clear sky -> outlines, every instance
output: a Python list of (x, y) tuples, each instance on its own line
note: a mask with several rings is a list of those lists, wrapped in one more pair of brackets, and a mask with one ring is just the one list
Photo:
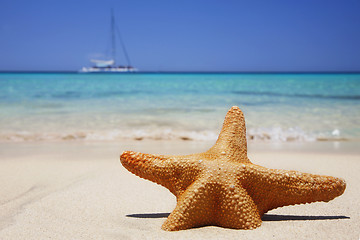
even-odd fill
[[(110, 50), (110, 9), (114, 8), (116, 20), (124, 39), (133, 66), (145, 71), (360, 71), (360, 0), (262, 0), (233, 0), (115, 0), (0, 0), (0, 71), (35, 70), (77, 70), (84, 66), (91, 66), (90, 59), (103, 56)], [(120, 50), (118, 59), (124, 63), (124, 59)]]

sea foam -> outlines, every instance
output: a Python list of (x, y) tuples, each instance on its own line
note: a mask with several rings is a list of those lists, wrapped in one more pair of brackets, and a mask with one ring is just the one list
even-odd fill
[[(19, 142), (54, 141), (111, 141), (134, 140), (140, 141), (143, 140), (165, 140), (169, 141), (173, 140), (194, 141), (216, 141), (219, 132), (212, 130), (195, 131), (183, 130), (176, 130), (169, 128), (163, 129), (147, 129), (125, 130), (116, 129), (108, 131), (91, 131), (87, 132), (83, 131), (67, 132), (55, 133), (57, 132), (40, 133), (24, 131), (12, 133), (0, 134), (0, 141), (5, 142)], [(301, 142), (324, 141), (342, 141), (347, 139), (343, 138), (337, 134), (329, 134), (321, 133), (317, 134), (313, 133), (308, 133), (297, 127), (285, 129), (278, 127), (272, 128), (250, 128), (247, 132), (247, 137), (248, 141), (255, 141), (288, 142)]]

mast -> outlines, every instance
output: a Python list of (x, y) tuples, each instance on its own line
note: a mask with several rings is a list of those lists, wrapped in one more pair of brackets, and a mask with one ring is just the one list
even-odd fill
[(125, 56), (128, 66), (131, 66), (130, 58), (129, 57), (126, 49), (125, 44), (122, 38), (122, 36), (118, 27), (116, 29), (118, 33), (121, 46)]
[(117, 30), (118, 38), (120, 41), (120, 45), (125, 56), (127, 62), (127, 66), (130, 67), (131, 67), (131, 62), (128, 54), (120, 31), (118, 26), (116, 25), (115, 21), (114, 12), (112, 8), (111, 11), (111, 36), (112, 54), (112, 58), (114, 62), (114, 64), (112, 65), (116, 66), (116, 32)]
[(116, 41), (115, 30), (115, 21), (113, 9), (111, 9), (111, 38), (112, 54), (112, 60), (114, 61), (113, 65), (116, 66), (116, 43), (115, 39)]

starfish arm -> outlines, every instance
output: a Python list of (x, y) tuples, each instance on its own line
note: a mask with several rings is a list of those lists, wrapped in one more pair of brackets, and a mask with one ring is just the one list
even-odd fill
[(149, 180), (165, 187), (176, 196), (182, 193), (194, 180), (199, 172), (196, 167), (196, 163), (192, 156), (171, 156), (161, 155), (145, 154), (137, 152), (126, 151), (119, 157), (122, 164), (127, 170), (140, 177)]
[(309, 203), (319, 201), (329, 201), (342, 194), (345, 190), (346, 185), (344, 180), (342, 179), (329, 176), (324, 176), (298, 172), (299, 171), (292, 171), (269, 169), (256, 165), (252, 165), (247, 168), (247, 180), (245, 180), (243, 184), (258, 207), (260, 215), (272, 209), (284, 206), (298, 204)]
[(187, 229), (194, 227), (197, 227), (214, 224), (214, 216), (213, 212), (214, 202), (214, 197), (212, 193), (209, 188), (208, 184), (204, 181), (198, 180), (191, 185), (183, 194), (179, 196), (177, 200), (177, 204), (175, 208), (169, 216), (162, 226), (163, 230), (171, 231), (175, 231)]
[(248, 194), (244, 188), (237, 186), (231, 185), (227, 187), (223, 187), (220, 193), (219, 202), (220, 202), (218, 212), (216, 217), (218, 226), (237, 229), (252, 229), (256, 228), (260, 226), (262, 221), (257, 207), (254, 202)]
[(244, 189), (240, 187), (231, 186), (226, 187), (211, 180), (211, 176), (205, 179), (194, 182), (177, 200), (177, 204), (175, 208), (164, 223), (162, 229), (170, 231), (174, 231), (209, 225), (214, 225), (237, 229), (253, 229), (261, 225), (261, 218), (258, 212), (257, 207), (253, 201)]
[(225, 158), (229, 161), (243, 162), (245, 163), (249, 162), (247, 155), (247, 147), (246, 132), (245, 119), (242, 111), (236, 106), (233, 106), (228, 112), (225, 118), (222, 129), (217, 140), (217, 141), (213, 147), (206, 152), (210, 155), (215, 156), (220, 154), (227, 157)]

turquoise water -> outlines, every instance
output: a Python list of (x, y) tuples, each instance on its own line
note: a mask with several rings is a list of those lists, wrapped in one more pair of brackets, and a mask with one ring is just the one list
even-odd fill
[(215, 140), (221, 127), (226, 112), (233, 105), (239, 106), (245, 114), (248, 138), (256, 140), (291, 141), (342, 140), (360, 140), (360, 74), (76, 74), (53, 73), (31, 74), (0, 73), (0, 141), (82, 140), (87, 141), (97, 140), (150, 139)]

